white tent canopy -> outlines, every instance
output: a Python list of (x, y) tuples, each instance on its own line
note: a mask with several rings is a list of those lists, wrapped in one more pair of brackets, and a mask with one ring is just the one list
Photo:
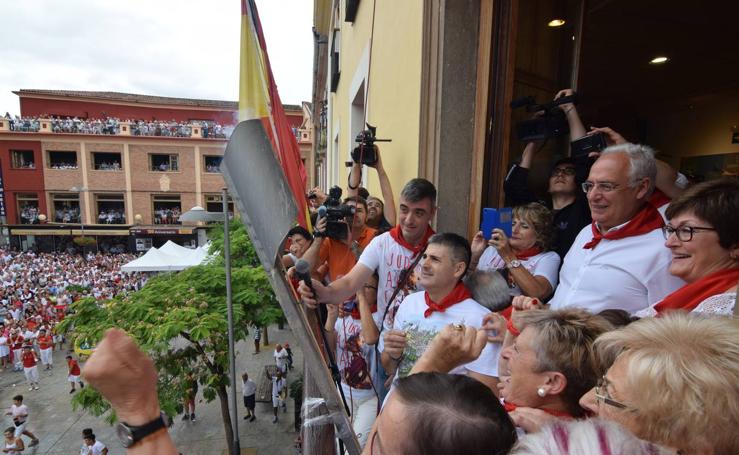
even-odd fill
[(169, 241), (159, 249), (155, 248), (151, 248), (142, 256), (121, 267), (121, 270), (125, 272), (143, 272), (166, 271), (180, 271), (185, 269), (202, 263), (207, 256), (207, 245), (196, 249), (191, 249), (180, 246), (170, 241)]

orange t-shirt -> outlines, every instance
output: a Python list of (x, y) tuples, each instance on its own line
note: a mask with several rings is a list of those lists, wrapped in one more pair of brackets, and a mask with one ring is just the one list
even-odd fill
[[(329, 276), (330, 280), (333, 281), (348, 273), (356, 263), (357, 259), (349, 246), (343, 242), (329, 238), (325, 238), (322, 242), (319, 255), (321, 265), (328, 260)], [(359, 247), (363, 250), (375, 236), (376, 230), (365, 226), (364, 230), (358, 239), (354, 239), (359, 243)]]

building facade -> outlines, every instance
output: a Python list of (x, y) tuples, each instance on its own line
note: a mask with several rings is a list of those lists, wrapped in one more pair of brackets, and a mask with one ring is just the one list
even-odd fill
[[(373, 2), (366, 0), (315, 0), (314, 5), (314, 46), (315, 58), (313, 95), (314, 147), (316, 173), (325, 186), (346, 186), (346, 162), (365, 121), (377, 127), (378, 137), (393, 139), (391, 143), (381, 143), (382, 158), (396, 195), (404, 183), (416, 175), (431, 180), (439, 190), (437, 229), (473, 235), (479, 227), (482, 208), (504, 205), (503, 182), (510, 166), (518, 160), (526, 144), (518, 139), (516, 126), (533, 115), (524, 108), (513, 109), (510, 102), (531, 95), (539, 105), (552, 100), (559, 90), (571, 88), (578, 92), (578, 110), (585, 125), (610, 126), (632, 142), (647, 143), (659, 151), (658, 157), (696, 180), (739, 173), (739, 130), (736, 123), (739, 94), (739, 61), (725, 58), (739, 51), (739, 43), (730, 35), (732, 14), (727, 9), (712, 9), (686, 3), (665, 9), (658, 3), (575, 0), (557, 1), (429, 0), (406, 2)], [(564, 134), (544, 141), (532, 164), (530, 182), (536, 194), (545, 200), (549, 168), (556, 160), (569, 154), (569, 139)], [(374, 194), (381, 194), (374, 171), (363, 176), (363, 184)], [(739, 13), (739, 4), (728, 9)]]
[[(75, 92), (40, 90), (19, 90), (21, 118), (0, 118), (0, 166), (2, 170), (5, 211), (4, 229), (6, 238), (15, 248), (26, 249), (36, 246), (43, 249), (63, 249), (74, 237), (87, 236), (96, 238), (98, 246), (108, 249), (115, 245), (141, 251), (170, 241), (193, 246), (197, 243), (197, 226), (181, 226), (178, 216), (196, 205), (211, 211), (221, 211), (223, 181), (220, 166), (230, 132), (236, 124), (237, 102), (182, 99), (103, 92)], [(289, 120), (303, 148), (309, 151), (312, 134), (306, 132), (305, 106), (286, 106)]]

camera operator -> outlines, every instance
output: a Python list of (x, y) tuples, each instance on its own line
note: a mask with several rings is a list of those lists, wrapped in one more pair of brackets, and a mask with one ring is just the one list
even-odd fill
[[(376, 169), (380, 185), (383, 201), (376, 197), (370, 196), (367, 200), (368, 209), (367, 218), (367, 225), (375, 229), (380, 233), (388, 231), (395, 225), (396, 219), (395, 204), (391, 184), (388, 176), (383, 166), (380, 151), (378, 145), (371, 145), (374, 149), (376, 157), (374, 164), (366, 163), (370, 167)], [(354, 161), (349, 175), (348, 186), (348, 195), (353, 196), (358, 195), (362, 172), (362, 166), (361, 162)]]
[[(586, 175), (591, 161), (587, 156), (580, 159), (566, 158), (558, 160), (550, 173), (548, 191), (551, 199), (543, 203), (552, 209), (554, 216), (555, 238), (551, 248), (563, 259), (580, 230), (592, 222), (590, 212), (585, 194), (578, 188)], [(539, 146), (536, 142), (529, 142), (525, 147), (519, 164), (514, 164), (507, 176), (504, 185), (507, 204), (514, 206), (523, 205), (533, 202), (540, 202), (528, 187), (528, 177), (533, 158)], [(570, 140), (573, 141), (587, 135), (574, 103), (565, 103), (557, 106), (566, 116), (570, 132)], [(567, 96), (575, 94), (570, 88), (557, 93), (555, 100)]]
[(356, 263), (359, 256), (375, 235), (375, 230), (366, 226), (367, 204), (365, 200), (357, 196), (351, 196), (343, 200), (344, 204), (355, 209), (354, 216), (345, 218), (348, 229), (348, 234), (345, 240), (340, 240), (325, 236), (328, 222), (328, 218), (324, 216), (319, 219), (314, 229), (316, 236), (313, 242), (304, 254), (303, 259), (309, 263), (313, 272), (322, 264), (327, 263), (329, 281), (333, 282), (350, 271)]

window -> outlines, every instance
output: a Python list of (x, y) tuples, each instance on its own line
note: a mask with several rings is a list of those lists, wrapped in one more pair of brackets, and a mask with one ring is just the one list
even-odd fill
[(205, 172), (214, 173), (221, 173), (220, 167), (223, 157), (221, 156), (211, 156), (205, 155), (204, 160)]
[(121, 154), (114, 152), (92, 152), (92, 165), (94, 170), (114, 171), (118, 171), (122, 170), (121, 165), (122, 163)]
[[(205, 199), (206, 205), (206, 211), (211, 212), (221, 212), (221, 214), (223, 210), (222, 201), (222, 195), (218, 194), (212, 195), (206, 195)], [(230, 196), (228, 198), (228, 210), (231, 215), (234, 213), (234, 209), (233, 202)]]
[(81, 223), (81, 214), (78, 193), (61, 193), (61, 194), (52, 194), (53, 208), (54, 211), (53, 216), (54, 222), (63, 223)]
[(17, 207), (20, 224), (38, 224), (39, 207), (38, 196), (34, 193), (18, 193), (16, 196)]
[(18, 169), (35, 169), (35, 162), (34, 155), (33, 151), (27, 150), (11, 150), (11, 167)]
[(150, 167), (152, 171), (167, 172), (178, 171), (178, 154), (150, 154)]
[(153, 220), (154, 224), (180, 224), (179, 217), (181, 213), (181, 202), (180, 195), (152, 195)]
[(73, 151), (48, 151), (48, 167), (52, 169), (78, 169), (77, 156), (77, 152)]
[(330, 58), (331, 69), (330, 82), (331, 91), (336, 93), (340, 77), (340, 53), (341, 37), (340, 30), (336, 29), (333, 33), (333, 37), (331, 47), (331, 60)]
[(97, 224), (126, 224), (125, 207), (123, 194), (98, 194), (94, 197), (96, 198), (97, 216)]

